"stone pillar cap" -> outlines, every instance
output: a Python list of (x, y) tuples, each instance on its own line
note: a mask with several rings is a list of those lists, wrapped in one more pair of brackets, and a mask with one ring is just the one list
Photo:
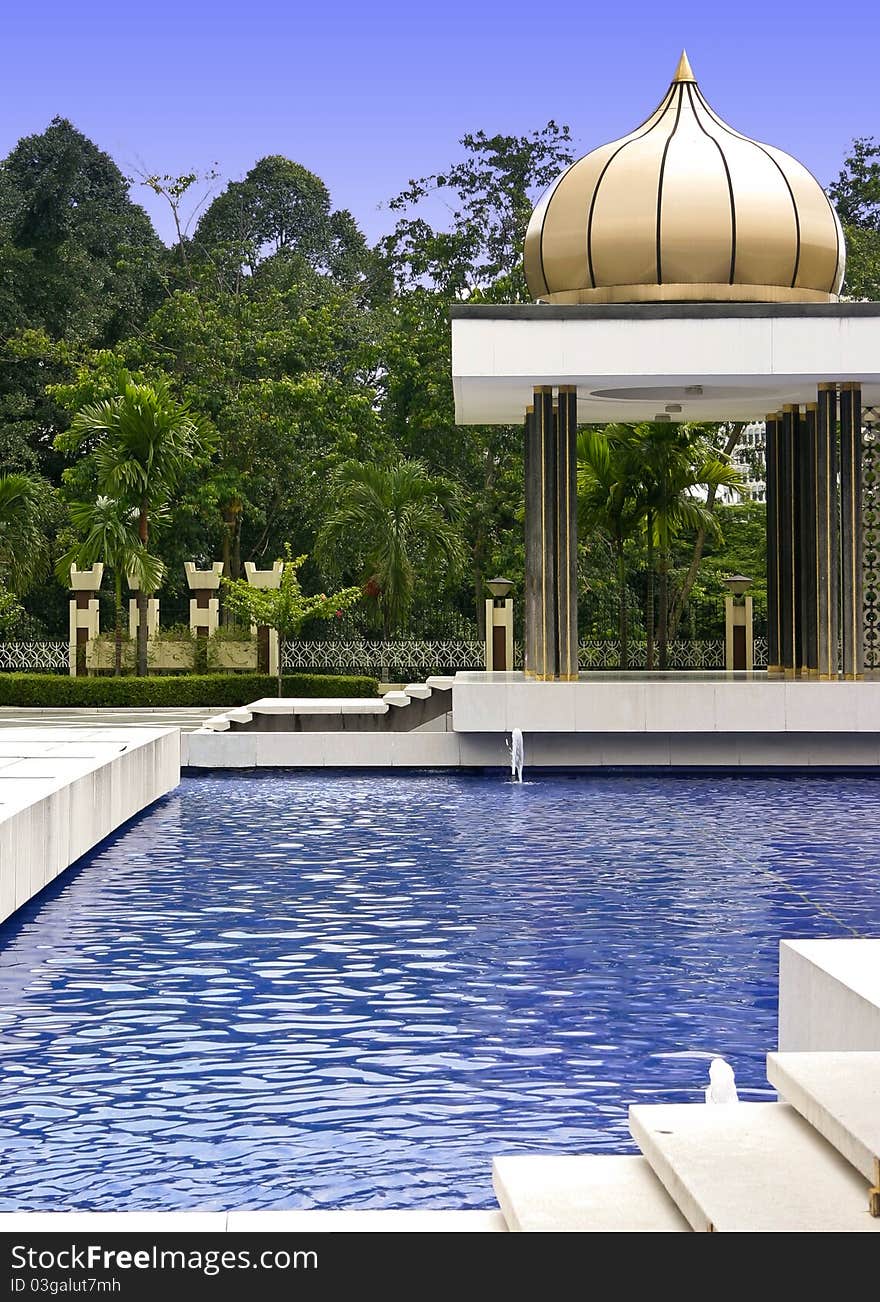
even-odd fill
[(215, 590), (219, 588), (223, 567), (223, 562), (214, 562), (210, 569), (199, 569), (194, 562), (185, 562), (184, 567), (189, 588), (193, 590), (208, 589)]
[(104, 563), (98, 562), (89, 569), (81, 570), (73, 563), (70, 568), (70, 588), (75, 591), (97, 591), (101, 585), (104, 568)]
[(276, 560), (271, 569), (258, 569), (253, 562), (247, 561), (244, 565), (246, 577), (249, 584), (258, 589), (274, 589), (280, 587), (284, 564), (283, 560)]

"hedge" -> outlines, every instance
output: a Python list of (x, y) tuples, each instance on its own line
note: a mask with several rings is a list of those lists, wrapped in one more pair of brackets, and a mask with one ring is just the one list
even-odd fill
[[(254, 674), (222, 674), (138, 677), (134, 676), (63, 677), (51, 674), (0, 673), (0, 706), (41, 707), (149, 707), (209, 706), (228, 707), (247, 704), (261, 698), (277, 695), (277, 680), (274, 676)], [(361, 676), (290, 674), (282, 678), (282, 693), (290, 697), (374, 697), (378, 695), (377, 679)]]

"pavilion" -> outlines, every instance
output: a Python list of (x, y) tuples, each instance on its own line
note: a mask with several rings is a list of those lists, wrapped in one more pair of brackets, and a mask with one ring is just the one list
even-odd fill
[(863, 435), (863, 411), (880, 405), (880, 304), (840, 300), (846, 256), (840, 223), (823, 189), (803, 165), (777, 148), (750, 140), (723, 122), (704, 100), (685, 54), (658, 108), (635, 131), (578, 159), (551, 185), (534, 210), (525, 241), (525, 271), (535, 304), (455, 306), (451, 312), (456, 421), (463, 424), (525, 423), (526, 561), (525, 677), (559, 681), (578, 677), (576, 470), (575, 441), (578, 424), (653, 421), (767, 421), (768, 672), (785, 677), (861, 678), (867, 662), (880, 664), (877, 617), (878, 557), (877, 449)]

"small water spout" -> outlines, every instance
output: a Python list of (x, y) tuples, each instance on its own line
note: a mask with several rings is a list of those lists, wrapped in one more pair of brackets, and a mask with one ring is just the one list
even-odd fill
[(511, 772), (512, 780), (521, 783), (523, 779), (524, 755), (523, 734), (519, 728), (513, 728), (511, 738), (508, 744), (511, 760)]
[(720, 1058), (715, 1058), (710, 1062), (709, 1073), (710, 1082), (705, 1091), (705, 1100), (707, 1104), (723, 1104), (738, 1103), (739, 1099), (735, 1081), (735, 1074), (729, 1063)]

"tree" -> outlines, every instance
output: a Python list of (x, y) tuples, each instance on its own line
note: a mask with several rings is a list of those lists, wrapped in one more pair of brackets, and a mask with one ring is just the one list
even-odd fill
[(617, 573), (618, 633), (621, 669), (628, 670), (628, 592), (625, 544), (635, 533), (646, 510), (634, 454), (632, 431), (626, 426), (615, 424), (602, 429), (586, 428), (579, 432), (577, 440), (577, 473), (579, 516), (585, 529), (599, 530), (613, 548)]
[(843, 228), (847, 246), (847, 263), (844, 289), (852, 297), (873, 300), (880, 299), (880, 144), (868, 136), (853, 139), (851, 149), (837, 178), (828, 188), (829, 195), (835, 205)]
[(231, 182), (207, 209), (198, 224), (193, 241), (197, 253), (210, 259), (216, 267), (226, 269), (229, 288), (245, 276), (254, 276), (264, 261), (282, 253), (299, 261), (302, 266), (344, 281), (358, 278), (369, 260), (366, 243), (351, 214), (344, 210), (332, 212), (328, 189), (320, 178), (300, 164), (279, 155), (262, 158), (241, 181)]
[(41, 498), (44, 487), (40, 482), (21, 474), (0, 475), (0, 583), (19, 596), (48, 569), (49, 547), (41, 512)]
[(417, 567), (425, 571), (438, 562), (455, 571), (460, 563), (461, 539), (456, 526), (459, 514), (456, 490), (447, 479), (431, 475), (422, 460), (401, 458), (387, 467), (349, 461), (340, 466), (332, 478), (332, 493), (337, 504), (319, 532), (316, 551), (319, 559), (328, 560), (346, 568), (356, 564), (366, 595), (376, 601), (386, 641), (405, 622), (413, 601)]
[[(380, 243), (380, 252), (392, 275), (395, 289), (386, 308), (377, 383), (382, 418), (397, 450), (424, 461), (432, 472), (454, 479), (458, 487), (471, 579), (470, 592), (462, 595), (470, 614), (475, 609), (482, 630), (486, 577), (521, 546), (522, 466), (522, 426), (455, 426), (448, 313), (451, 302), (462, 301), (524, 302), (530, 298), (522, 270), (522, 247), (530, 214), (541, 192), (572, 159), (570, 130), (551, 121), (544, 127), (519, 137), (478, 131), (462, 137), (463, 156), (442, 171), (413, 181), (388, 206), (400, 215), (393, 233)], [(438, 229), (431, 221), (437, 198), (452, 215), (447, 229)]]
[[(118, 377), (118, 392), (112, 397), (89, 403), (77, 409), (69, 430), (58, 436), (55, 444), (68, 454), (85, 449), (93, 463), (100, 492), (137, 512), (137, 533), (142, 548), (148, 550), (151, 518), (166, 507), (193, 460), (205, 460), (213, 444), (213, 432), (209, 422), (173, 397), (166, 380), (159, 378), (151, 384), (137, 382), (124, 370)], [(142, 586), (138, 591), (137, 673), (147, 674), (147, 604), (149, 593)]]
[(285, 642), (299, 636), (303, 623), (308, 619), (327, 619), (337, 617), (360, 600), (363, 594), (359, 587), (342, 588), (330, 596), (324, 593), (308, 596), (303, 593), (299, 578), (299, 571), (308, 557), (304, 555), (293, 558), (287, 545), (280, 586), (276, 589), (255, 589), (245, 580), (222, 579), (226, 601), (229, 607), (249, 623), (268, 626), (276, 631), (279, 637), (278, 676), (278, 697), (282, 695), (283, 654)]
[(64, 414), (45, 389), (67, 376), (59, 357), (19, 350), (9, 342), (22, 332), (41, 331), (52, 344), (64, 340), (68, 349), (108, 347), (134, 333), (161, 299), (164, 250), (144, 210), (129, 198), (127, 182), (111, 158), (66, 120), (56, 117), (44, 132), (22, 138), (0, 166), (0, 461), (10, 469), (41, 472), (51, 477), (60, 474), (60, 464), (53, 454), (53, 437), (64, 424)]
[(122, 635), (124, 611), (122, 585), (124, 576), (129, 576), (145, 594), (153, 593), (161, 582), (163, 571), (162, 561), (148, 553), (139, 536), (137, 510), (109, 497), (99, 496), (94, 503), (75, 502), (70, 504), (70, 515), (73, 526), (84, 535), (81, 541), (65, 553), (56, 564), (56, 576), (64, 586), (68, 586), (71, 566), (75, 564), (79, 568), (89, 568), (101, 561), (114, 573), (115, 647), (114, 671), (117, 676), (122, 672)]
[(389, 205), (392, 210), (409, 212), (428, 197), (439, 193), (452, 206), (452, 230), (436, 232), (422, 216), (402, 218), (383, 246), (401, 280), (409, 284), (429, 284), (449, 298), (487, 297), (490, 301), (526, 301), (530, 298), (522, 269), (522, 248), (529, 219), (538, 196), (572, 160), (570, 128), (552, 122), (524, 136), (488, 135), (483, 131), (467, 134), (460, 140), (466, 155), (441, 172), (414, 180)]
[[(739, 473), (707, 446), (702, 431), (670, 422), (666, 424), (644, 424), (633, 427), (633, 453), (640, 468), (637, 494), (642, 497), (649, 558), (649, 582), (653, 575), (655, 553), (658, 579), (658, 612), (657, 635), (661, 671), (668, 667), (669, 578), (674, 538), (684, 530), (703, 530), (718, 533), (717, 519), (705, 500), (706, 493), (713, 490), (713, 499), (719, 487), (736, 489), (742, 484)], [(649, 638), (653, 628), (653, 611), (649, 611)], [(649, 642), (649, 668), (653, 668)]]

